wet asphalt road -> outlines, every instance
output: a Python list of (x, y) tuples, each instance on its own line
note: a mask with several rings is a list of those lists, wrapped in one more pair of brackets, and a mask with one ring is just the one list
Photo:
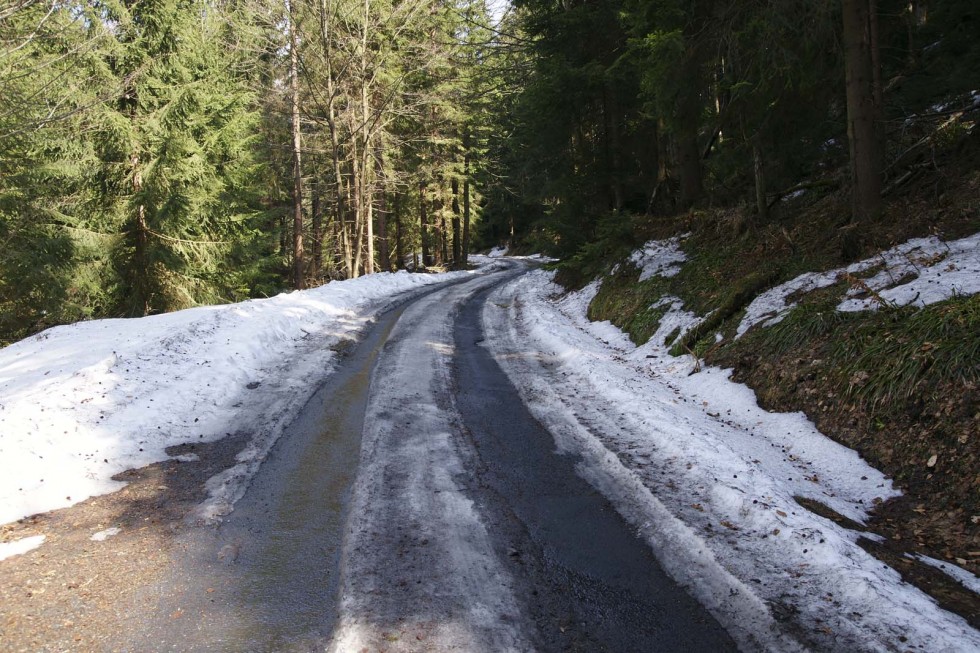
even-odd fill
[(478, 293), (462, 306), (455, 325), (456, 353), (455, 363), (456, 401), (468, 434), (478, 451), (480, 484), (476, 490), (487, 495), (478, 499), (486, 512), (496, 512), (498, 552), (519, 562), (525, 594), (519, 598), (535, 628), (534, 641), (544, 651), (734, 651), (736, 646), (712, 616), (664, 573), (649, 547), (641, 541), (612, 505), (576, 472), (577, 457), (558, 454), (551, 434), (530, 414), (510, 380), (483, 346), (484, 337), (481, 311), (492, 288)]
[[(277, 444), (234, 511), (219, 528), (192, 529), (181, 541), (172, 579), (151, 591), (158, 593), (156, 616), (148, 617), (131, 650), (230, 651), (322, 651), (330, 646), (345, 591), (369, 589), (354, 602), (367, 617), (350, 622), (376, 628), (375, 640), (386, 650), (439, 651), (434, 614), (463, 622), (477, 615), (484, 633), (505, 626), (513, 635), (470, 640), (474, 642), (512, 642), (508, 650), (573, 651), (735, 651), (734, 643), (709, 614), (663, 572), (652, 553), (602, 495), (577, 474), (575, 457), (556, 454), (552, 436), (532, 417), (504, 372), (483, 346), (482, 307), (495, 287), (525, 270), (518, 268), (438, 288), (383, 316), (312, 399)], [(371, 497), (384, 500), (377, 520), (361, 520), (351, 496), (356, 480), (373, 462), (383, 472)], [(479, 539), (468, 560), (491, 570), (454, 587), (454, 554)], [(431, 380), (406, 389), (389, 378), (407, 362), (425, 367)], [(433, 632), (431, 640), (406, 636), (397, 629), (419, 615), (417, 633)], [(475, 579), (486, 578), (488, 602), (470, 601)], [(400, 494), (397, 480), (405, 473), (419, 481), (411, 493)], [(436, 486), (446, 493), (420, 500), (417, 489)], [(504, 606), (507, 615), (477, 614), (492, 605)], [(415, 410), (399, 403), (400, 392), (419, 405)], [(171, 617), (178, 610), (185, 615), (176, 629)], [(445, 538), (448, 554), (432, 553)], [(463, 648), (497, 650), (495, 644)]]

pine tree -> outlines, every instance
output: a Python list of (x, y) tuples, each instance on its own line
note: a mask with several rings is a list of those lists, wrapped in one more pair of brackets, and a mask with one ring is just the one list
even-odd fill
[(117, 304), (124, 315), (145, 315), (223, 299), (222, 277), (237, 246), (250, 237), (256, 212), (250, 205), (255, 169), (253, 140), (259, 124), (252, 93), (242, 75), (241, 53), (228, 48), (233, 38), (217, 7), (200, 0), (161, 0), (156, 2), (131, 4), (110, 17), (118, 22), (116, 43), (107, 58), (122, 92), (103, 103), (99, 123), (98, 147), (104, 186), (103, 209), (108, 219), (116, 221), (122, 234), (112, 256), (120, 279)]

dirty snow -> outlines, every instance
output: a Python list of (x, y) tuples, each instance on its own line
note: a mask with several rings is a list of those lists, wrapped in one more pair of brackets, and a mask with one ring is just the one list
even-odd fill
[(681, 269), (680, 265), (688, 259), (680, 247), (680, 243), (691, 234), (685, 234), (665, 240), (653, 240), (648, 242), (641, 248), (633, 252), (629, 259), (631, 263), (640, 270), (639, 282), (645, 281), (655, 276), (670, 277), (675, 276)]
[(111, 537), (116, 535), (121, 532), (121, 528), (117, 527), (113, 527), (94, 533), (90, 538), (91, 541), (104, 541)]
[(41, 535), (23, 538), (5, 543), (0, 543), (0, 561), (16, 555), (21, 555), (39, 547), (45, 540), (47, 536)]
[[(848, 312), (874, 310), (884, 305), (897, 307), (909, 305), (924, 306), (956, 296), (972, 295), (980, 291), (980, 233), (948, 243), (935, 237), (913, 239), (870, 258), (831, 271), (806, 273), (761, 294), (750, 304), (736, 332), (738, 338), (756, 325), (770, 326), (782, 320), (797, 303), (788, 298), (830, 286), (851, 276), (851, 286), (837, 309)], [(871, 277), (858, 279), (855, 275), (875, 271)]]
[(200, 516), (213, 519), (228, 512), (272, 444), (334, 364), (334, 347), (356, 335), (401, 294), (472, 274), (417, 275), (402, 273), (378, 274), (269, 298), (228, 305), (203, 307), (137, 319), (105, 319), (52, 328), (0, 350), (0, 458), (5, 472), (0, 478), (0, 524), (69, 505), (125, 486), (111, 477), (125, 470), (168, 459), (166, 448), (185, 442), (210, 442), (240, 430), (251, 436), (236, 465), (208, 482), (210, 497)]
[(365, 417), (359, 471), (354, 485), (342, 559), (342, 587), (338, 623), (328, 650), (340, 653), (365, 650), (408, 651), (531, 651), (523, 630), (521, 610), (513, 590), (515, 582), (495, 555), (488, 527), (467, 486), (471, 481), (467, 462), (477, 456), (472, 441), (463, 436), (462, 419), (452, 399), (452, 359), (455, 348), (454, 320), (462, 302), (496, 280), (489, 278), (441, 290), (410, 305), (396, 323), (372, 376), (371, 398)]
[[(939, 609), (931, 598), (903, 582), (898, 572), (881, 564), (857, 545), (858, 534), (803, 509), (793, 497), (814, 499), (859, 523), (865, 523), (869, 507), (898, 493), (890, 481), (851, 450), (822, 435), (802, 413), (770, 413), (759, 407), (752, 390), (729, 379), (729, 371), (711, 368), (690, 376), (696, 361), (691, 357), (670, 357), (664, 344), (665, 328), (639, 349), (612, 324), (588, 322), (585, 311), (597, 286), (561, 297), (549, 273), (536, 270), (495, 291), (484, 311), (489, 346), (538, 419), (553, 432), (559, 450), (581, 456), (580, 473), (605, 494), (648, 542), (666, 570), (708, 608), (745, 649), (901, 650), (918, 648), (934, 651), (980, 650), (980, 634), (959, 617)], [(683, 313), (678, 300), (670, 300), (673, 314)]]
[[(918, 553), (914, 558), (926, 564), (941, 570), (948, 576), (956, 581), (974, 593), (980, 594), (980, 579), (969, 571), (949, 562), (936, 559)], [(905, 556), (914, 557), (907, 554)]]

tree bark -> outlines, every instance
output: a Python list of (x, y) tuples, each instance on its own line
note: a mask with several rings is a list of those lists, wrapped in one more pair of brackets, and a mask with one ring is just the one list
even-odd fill
[(428, 267), (434, 264), (431, 254), (430, 249), (428, 227), (428, 220), (426, 202), (426, 186), (425, 182), (419, 182), (419, 189), (420, 221), (420, 235), (422, 255), (422, 267)]
[(752, 149), (754, 166), (755, 188), (757, 211), (757, 219), (760, 224), (768, 221), (768, 206), (766, 188), (766, 183), (765, 165), (761, 146), (758, 142), (758, 139), (753, 139)]
[(323, 218), (321, 185), (315, 173), (311, 181), (311, 189), (310, 187), (312, 205), (311, 209), (312, 215), (312, 263), (311, 276), (315, 279), (321, 278), (322, 266)]
[(461, 227), (461, 221), (459, 197), (459, 181), (455, 177), (451, 180), (452, 196), (452, 269), (457, 270), (462, 269)]
[(440, 215), (440, 225), (441, 265), (445, 265), (449, 262), (448, 239), (448, 233), (445, 213), (443, 204), (440, 208), (439, 217)]
[(603, 110), (606, 131), (605, 146), (610, 194), (612, 209), (617, 212), (622, 209), (623, 201), (623, 195), (621, 175), (621, 150), (618, 119), (618, 109), (615, 94), (615, 90), (607, 80), (603, 87)]
[(873, 62), (877, 59), (872, 53), (870, 10), (870, 0), (843, 0), (843, 36), (845, 55), (847, 118), (852, 187), (852, 220), (860, 222), (876, 217), (881, 210), (881, 167), (877, 133)]
[(396, 256), (395, 269), (403, 269), (405, 266), (405, 261), (404, 244), (402, 222), (401, 209), (401, 193), (396, 189), (394, 193), (393, 202), (393, 217), (395, 225), (395, 252)]
[(678, 105), (677, 149), (680, 178), (680, 209), (685, 210), (690, 209), (701, 197), (703, 189), (701, 163), (701, 153), (698, 142), (699, 117), (701, 108), (700, 93), (701, 88), (699, 69), (698, 54), (695, 49), (687, 54), (684, 66), (687, 80)]
[(298, 58), (298, 38), (296, 24), (295, 0), (288, 0), (288, 13), (290, 48), (290, 76), (291, 122), (293, 158), (293, 281), (295, 289), (300, 290), (304, 288), (305, 284), (303, 261), (303, 226), (302, 193), (301, 136), (299, 101)]
[(463, 144), (464, 148), (464, 169), (463, 192), (463, 216), (462, 239), (462, 269), (468, 268), (468, 256), (470, 244), (470, 200), (469, 196), (470, 184), (470, 163), (469, 140), (469, 133), (468, 129), (464, 134)]

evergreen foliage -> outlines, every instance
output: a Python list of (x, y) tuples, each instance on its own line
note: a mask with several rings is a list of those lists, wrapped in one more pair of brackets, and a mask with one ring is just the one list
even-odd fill
[(470, 250), (504, 243), (565, 256), (564, 277), (580, 281), (641, 236), (638, 224), (706, 206), (741, 207), (753, 230), (773, 224), (770, 208), (800, 183), (841, 186), (839, 170), (848, 160), (848, 105), (844, 72), (850, 36), (843, 28), (842, 7), (864, 10), (874, 42), (868, 68), (882, 72), (859, 91), (873, 100), (865, 114), (874, 142), (865, 165), (878, 180), (899, 179), (921, 122), (976, 108), (965, 94), (980, 87), (975, 3), (964, 1), (735, 2), (662, 0), (518, 0), (497, 19), (482, 0), (253, 0), (233, 4), (208, 0), (71, 0), (64, 2), (18, 0), (0, 9), (0, 337), (4, 343), (55, 324), (93, 317), (142, 315), (213, 302), (232, 301), (381, 270), (464, 267)]

